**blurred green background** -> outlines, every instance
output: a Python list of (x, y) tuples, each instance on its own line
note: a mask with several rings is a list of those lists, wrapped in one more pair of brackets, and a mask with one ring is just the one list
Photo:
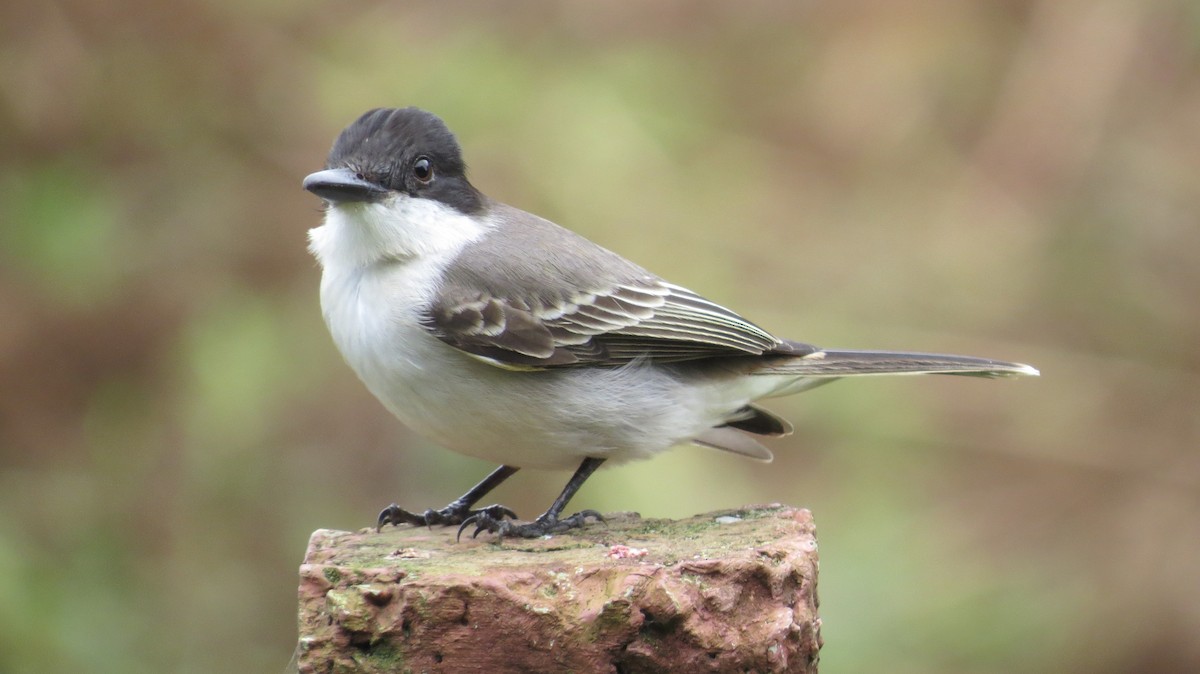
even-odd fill
[[(419, 105), (443, 116), (464, 144), (475, 184), (492, 196), (553, 219), (787, 336), (828, 346), (953, 351), (1035, 363), (1045, 376), (1011, 383), (944, 378), (850, 381), (768, 405), (797, 423), (770, 467), (691, 447), (595, 476), (571, 505), (670, 517), (775, 500), (813, 509), (821, 541), (825, 672), (1179, 672), (1200, 670), (1200, 54), (1200, 9), (1195, 2), (1088, 0), (748, 3), (383, 3), (62, 0), (0, 6), (0, 672), (282, 672), (295, 645), (295, 573), (312, 529), (366, 527), (382, 505), (442, 506), (493, 467), (440, 450), (395, 423), (343, 365), (319, 317), (317, 267), (305, 250), (306, 230), (320, 223), (319, 201), (299, 188), (343, 126), (369, 107)], [(544, 510), (568, 475), (529, 471), (508, 482), (496, 496), (528, 518)]]

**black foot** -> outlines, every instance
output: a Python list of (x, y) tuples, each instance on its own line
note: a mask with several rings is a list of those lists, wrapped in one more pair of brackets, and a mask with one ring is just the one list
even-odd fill
[(602, 523), (605, 519), (595, 510), (585, 510), (563, 519), (544, 514), (533, 522), (525, 523), (517, 523), (498, 518), (486, 512), (481, 512), (472, 515), (463, 521), (459, 529), (457, 538), (461, 539), (462, 532), (473, 524), (476, 528), (470, 537), (474, 538), (484, 530), (497, 535), (499, 539), (509, 536), (525, 538), (538, 538), (549, 534), (560, 533), (583, 526), (589, 516)]
[(478, 517), (486, 517), (492, 521), (504, 522), (506, 518), (516, 519), (516, 515), (510, 508), (497, 504), (478, 509), (472, 509), (456, 501), (438, 511), (430, 509), (420, 514), (410, 512), (393, 503), (380, 512), (377, 522), (377, 533), (386, 523), (398, 526), (402, 524), (410, 524), (419, 526), (446, 525), (460, 524)]

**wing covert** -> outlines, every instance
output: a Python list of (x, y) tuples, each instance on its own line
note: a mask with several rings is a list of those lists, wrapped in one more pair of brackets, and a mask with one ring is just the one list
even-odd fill
[(507, 297), (480, 291), (468, 292), (463, 288), (446, 288), (428, 310), (424, 326), (446, 343), (498, 366), (517, 369), (535, 369), (574, 366), (619, 366), (638, 359), (673, 362), (725, 356), (764, 354), (778, 348), (783, 342), (731, 311), (688, 290), (652, 276), (642, 276), (607, 288), (555, 297)]

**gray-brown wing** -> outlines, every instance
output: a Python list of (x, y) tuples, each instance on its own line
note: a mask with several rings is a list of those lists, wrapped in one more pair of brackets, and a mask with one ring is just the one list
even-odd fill
[(782, 341), (729, 310), (685, 289), (652, 276), (642, 276), (607, 288), (548, 297), (510, 297), (461, 287), (445, 289), (426, 314), (425, 326), (446, 343), (499, 366), (520, 369), (580, 366), (617, 366), (639, 359), (672, 362), (735, 355), (757, 355), (783, 349), (790, 353), (803, 353), (805, 345)]

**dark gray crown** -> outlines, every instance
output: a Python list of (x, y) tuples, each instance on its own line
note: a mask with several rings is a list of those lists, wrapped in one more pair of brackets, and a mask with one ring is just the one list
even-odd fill
[[(441, 119), (432, 113), (413, 107), (403, 109), (381, 108), (368, 111), (343, 130), (335, 142), (327, 160), (327, 168), (349, 168), (362, 178), (387, 189), (443, 202), (465, 213), (477, 212), (483, 207), (484, 197), (466, 180), (466, 168), (457, 139)], [(419, 158), (428, 158), (433, 168), (433, 179), (427, 182), (419, 181), (412, 170)]]

